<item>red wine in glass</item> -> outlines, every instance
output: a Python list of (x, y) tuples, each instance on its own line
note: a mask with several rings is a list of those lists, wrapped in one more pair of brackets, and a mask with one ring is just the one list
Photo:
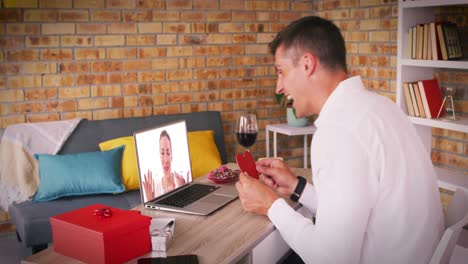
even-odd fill
[(235, 130), (238, 142), (243, 146), (247, 148), (251, 146), (255, 143), (257, 137), (258, 131), (258, 126), (256, 116), (254, 113), (245, 113), (247, 114), (242, 114), (238, 119), (236, 125), (236, 130)]
[(251, 146), (255, 143), (257, 136), (258, 133), (256, 132), (250, 132), (246, 131), (241, 133), (237, 132), (237, 139), (239, 143), (240, 144), (246, 148), (250, 147)]

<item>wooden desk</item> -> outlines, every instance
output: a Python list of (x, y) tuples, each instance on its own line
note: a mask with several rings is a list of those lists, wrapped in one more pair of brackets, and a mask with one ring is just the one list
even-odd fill
[[(269, 263), (273, 262), (262, 262), (265, 258), (270, 259), (274, 254), (282, 253), (277, 250), (277, 245), (282, 245), (284, 251), (284, 242), (277, 231), (267, 217), (247, 213), (242, 207), (238, 198), (210, 216), (198, 216), (179, 213), (175, 213), (144, 209), (140, 206), (134, 209), (141, 210), (143, 214), (153, 217), (176, 217), (175, 233), (166, 255), (197, 254), (201, 264), (236, 263), (249, 263), (256, 262)], [(55, 252), (53, 246), (25, 259), (22, 263), (81, 263), (80, 261), (67, 257)], [(311, 180), (311, 169), (292, 169), (297, 175), (302, 175)], [(196, 180), (202, 182), (209, 182), (206, 176)], [(155, 252), (150, 252), (142, 257), (154, 256)], [(238, 165), (232, 164), (227, 165), (232, 168)], [(294, 207), (299, 208), (299, 204), (293, 204)], [(137, 263), (135, 259), (128, 263)]]

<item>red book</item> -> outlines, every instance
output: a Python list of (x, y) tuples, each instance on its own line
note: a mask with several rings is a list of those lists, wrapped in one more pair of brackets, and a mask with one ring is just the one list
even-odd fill
[[(437, 79), (432, 79), (428, 80), (424, 80), (418, 81), (418, 86), (419, 86), (422, 99), (425, 109), (427, 109), (426, 114), (429, 113), (430, 115), (426, 118), (436, 118), (441, 107), (443, 102), (441, 89), (440, 88)], [(439, 116), (444, 116), (445, 110), (443, 107)]]

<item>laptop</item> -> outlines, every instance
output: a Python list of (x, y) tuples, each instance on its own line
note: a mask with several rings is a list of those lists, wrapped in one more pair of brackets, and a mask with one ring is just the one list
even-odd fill
[(238, 197), (238, 192), (233, 184), (224, 185), (193, 183), (191, 164), (187, 135), (186, 120), (179, 121), (152, 128), (134, 133), (134, 138), (136, 149), (141, 198), (145, 208), (201, 215), (207, 215), (215, 211)]

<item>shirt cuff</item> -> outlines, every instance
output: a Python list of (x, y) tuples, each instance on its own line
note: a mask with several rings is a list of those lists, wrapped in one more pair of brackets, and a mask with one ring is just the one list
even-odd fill
[(282, 198), (278, 198), (271, 206), (268, 211), (268, 216), (269, 218), (276, 227), (280, 230), (282, 230), (282, 227), (286, 227), (291, 225), (291, 216), (296, 214), (296, 211)]
[(309, 210), (314, 213), (315, 213), (317, 206), (317, 194), (315, 188), (312, 184), (308, 183), (307, 183), (299, 200), (299, 202)]

